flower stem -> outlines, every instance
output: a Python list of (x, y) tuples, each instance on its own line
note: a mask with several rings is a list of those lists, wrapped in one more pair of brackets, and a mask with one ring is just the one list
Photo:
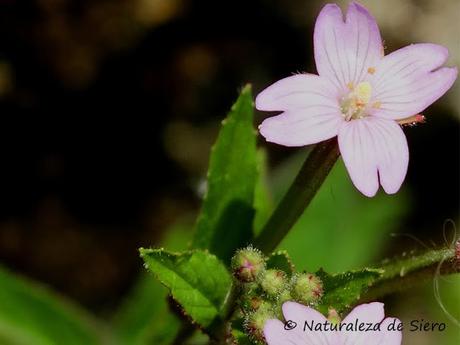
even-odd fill
[(382, 266), (383, 274), (361, 298), (360, 303), (378, 299), (386, 295), (406, 289), (410, 288), (418, 284), (431, 280), (436, 279), (441, 275), (460, 273), (460, 267), (459, 260), (453, 248), (449, 248), (430, 251), (418, 256), (415, 256), (401, 260), (396, 260)]
[(267, 254), (273, 251), (278, 245), (297, 221), (311, 201), (329, 173), (340, 155), (336, 138), (334, 138), (318, 144), (317, 144), (307, 158), (300, 170), (293, 183), (269, 219), (259, 235), (255, 240), (255, 246)]

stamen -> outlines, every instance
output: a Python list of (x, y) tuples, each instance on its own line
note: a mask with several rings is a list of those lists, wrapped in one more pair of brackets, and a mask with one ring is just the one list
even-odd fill
[(368, 71), (369, 74), (374, 74), (376, 70), (374, 67), (369, 67), (367, 71)]
[(379, 109), (381, 106), (381, 102), (379, 101), (377, 101), (373, 103), (372, 107), (376, 109)]
[(353, 83), (349, 82), (347, 85), (351, 92), (342, 98), (340, 103), (341, 111), (346, 121), (349, 121), (353, 119), (359, 119), (367, 116), (366, 110), (371, 98), (372, 92), (372, 88), (370, 82), (361, 82), (354, 87), (353, 88)]
[(371, 86), (369, 82), (362, 82), (357, 85), (356, 90), (356, 94), (358, 98), (356, 102), (356, 103), (360, 102), (361, 103), (367, 104), (369, 101), (371, 97), (371, 93), (372, 89)]

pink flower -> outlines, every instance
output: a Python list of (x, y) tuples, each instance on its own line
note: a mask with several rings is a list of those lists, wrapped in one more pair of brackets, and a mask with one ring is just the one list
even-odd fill
[(339, 6), (329, 3), (322, 10), (317, 19), (314, 32), (314, 52), (318, 74), (299, 74), (278, 81), (261, 92), (256, 99), (256, 108), (265, 111), (283, 111), (280, 115), (268, 118), (258, 128), (267, 141), (286, 146), (302, 146), (316, 143), (337, 136), (341, 155), (352, 180), (357, 189), (367, 196), (374, 196), (379, 188), (379, 181), (386, 193), (392, 194), (398, 191), (406, 175), (409, 157), (406, 138), (398, 122), (421, 112), (444, 94), (453, 84), (457, 76), (457, 68), (442, 67), (448, 56), (447, 48), (433, 44), (415, 44), (405, 47), (385, 56), (379, 30), (375, 20), (365, 8), (356, 3), (350, 3), (345, 21)]
[(282, 307), (285, 323), (275, 319), (268, 320), (265, 324), (264, 329), (265, 338), (268, 345), (400, 345), (402, 340), (401, 323), (398, 319), (392, 318), (385, 318), (383, 304), (377, 302), (359, 305), (352, 310), (345, 319), (338, 324), (330, 323), (322, 314), (311, 308), (295, 302), (285, 302)]

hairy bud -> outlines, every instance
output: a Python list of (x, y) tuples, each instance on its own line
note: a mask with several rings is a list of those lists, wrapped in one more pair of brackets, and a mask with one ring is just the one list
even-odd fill
[(284, 271), (274, 269), (270, 269), (265, 271), (265, 273), (261, 276), (260, 281), (260, 285), (265, 293), (270, 297), (275, 297), (279, 294), (285, 289), (287, 283), (286, 279), (286, 275)]
[(323, 286), (322, 282), (316, 275), (309, 273), (302, 273), (294, 276), (293, 279), (292, 290), (291, 292), (294, 299), (301, 303), (306, 304), (314, 304), (318, 302), (321, 298), (323, 294)]
[(262, 253), (258, 250), (252, 247), (248, 247), (243, 249), (238, 250), (232, 259), (231, 265), (234, 276), (240, 281), (245, 283), (254, 282), (265, 270), (265, 259)]
[(255, 312), (248, 314), (245, 320), (244, 325), (245, 330), (254, 342), (255, 341), (262, 343), (265, 341), (263, 331), (264, 326), (267, 320), (276, 318), (275, 317), (272, 306), (269, 303), (263, 302)]

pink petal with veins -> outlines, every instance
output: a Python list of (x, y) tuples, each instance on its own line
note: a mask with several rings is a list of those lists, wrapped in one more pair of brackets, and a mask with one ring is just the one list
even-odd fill
[(346, 167), (355, 186), (359, 190), (366, 196), (371, 197), (375, 195), (378, 189), (380, 176), (380, 182), (385, 191), (390, 194), (395, 193), (398, 191), (405, 177), (407, 170), (409, 158), (408, 145), (404, 134), (400, 126), (395, 122), (391, 120), (382, 119), (375, 117), (368, 117), (343, 123), (340, 127), (338, 137), (339, 147)]
[(265, 137), (267, 141), (291, 147), (302, 146), (313, 144), (333, 137), (337, 135), (339, 127), (344, 121), (338, 110), (327, 106), (313, 106), (308, 108), (294, 110), (272, 117), (265, 119), (259, 127), (260, 134)]
[(457, 76), (457, 68), (441, 67), (447, 60), (448, 52), (446, 48), (433, 44), (415, 44), (400, 49), (388, 55), (376, 66), (374, 75), (369, 78), (373, 91), (373, 100), (380, 102), (380, 107), (371, 113), (375, 116), (391, 119), (401, 119), (421, 112), (438, 99), (452, 86)]
[(382, 41), (376, 21), (366, 9), (357, 3), (350, 3), (345, 22), (341, 10), (336, 4), (327, 4), (320, 13), (315, 24), (314, 37), (314, 51), (316, 64), (319, 75), (330, 80), (340, 91), (346, 91), (349, 84), (357, 85), (367, 74), (368, 68), (375, 66), (383, 56), (383, 50)]
[(333, 85), (325, 79), (313, 74), (298, 74), (280, 80), (263, 90), (257, 95), (255, 103), (258, 110), (269, 111), (281, 111), (304, 108), (321, 105), (333, 106), (338, 109), (338, 104), (337, 100), (339, 96), (334, 90)]

